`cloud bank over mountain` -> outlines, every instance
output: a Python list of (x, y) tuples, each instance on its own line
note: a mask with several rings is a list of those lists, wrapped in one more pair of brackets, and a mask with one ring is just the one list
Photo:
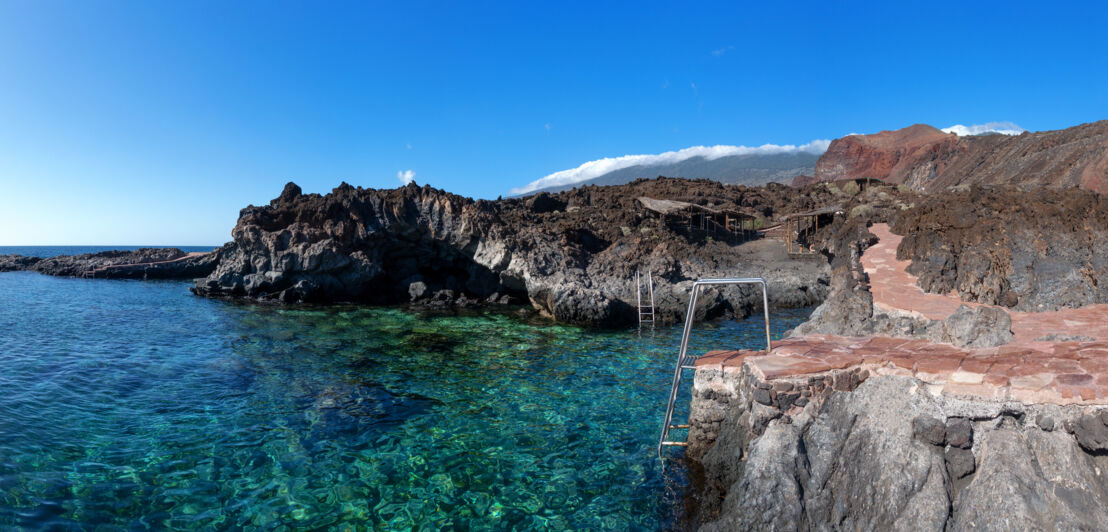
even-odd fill
[(1018, 135), (1026, 131), (1025, 129), (1011, 122), (988, 122), (990, 123), (967, 126), (959, 124), (948, 127), (941, 130), (946, 133), (954, 133), (960, 136), (967, 136), (989, 134)]
[(669, 165), (695, 158), (702, 158), (710, 161), (725, 157), (763, 155), (772, 155), (804, 153), (814, 155), (822, 154), (830, 144), (830, 140), (816, 140), (800, 146), (767, 144), (755, 147), (722, 145), (710, 146), (696, 146), (679, 150), (650, 155), (628, 155), (591, 161), (574, 168), (553, 173), (524, 186), (511, 189), (510, 193), (514, 195), (527, 194), (536, 190), (584, 182), (623, 169), (639, 166), (652, 166)]

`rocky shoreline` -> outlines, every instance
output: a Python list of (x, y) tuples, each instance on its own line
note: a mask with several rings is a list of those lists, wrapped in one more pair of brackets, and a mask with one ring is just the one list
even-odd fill
[[(243, 208), (229, 243), (205, 255), (173, 249), (150, 249), (48, 258), (0, 256), (0, 271), (28, 270), (50, 275), (99, 278), (194, 279), (193, 292), (200, 296), (285, 304), (345, 302), (436, 307), (525, 304), (556, 321), (606, 328), (634, 323), (634, 273), (652, 273), (659, 322), (682, 321), (691, 284), (699, 278), (745, 276), (766, 277), (773, 308), (819, 305), (809, 320), (789, 333), (791, 341), (836, 337), (859, 340), (858, 358), (811, 371), (770, 374), (745, 364), (696, 367), (687, 457), (700, 472), (696, 486), (697, 519), (705, 530), (786, 529), (1108, 528), (1108, 395), (1102, 400), (1098, 386), (1108, 387), (1108, 336), (1073, 326), (1029, 339), (1024, 329), (1032, 311), (1064, 311), (1108, 303), (1108, 239), (1108, 201), (1096, 192), (971, 186), (925, 196), (891, 184), (858, 188), (820, 182), (800, 188), (727, 186), (713, 181), (658, 178), (609, 187), (587, 187), (524, 198), (476, 201), (425, 186), (378, 190), (341, 185), (327, 195), (305, 194), (292, 182), (268, 205)], [(726, 241), (666, 224), (640, 207), (639, 197), (663, 198), (747, 214), (765, 228), (787, 215), (835, 206), (834, 222), (806, 230), (799, 244), (815, 252), (791, 256), (779, 239), (764, 233), (746, 242)], [(956, 299), (958, 307), (942, 314), (889, 305), (889, 288), (872, 282), (874, 263), (908, 261), (905, 271), (919, 279), (909, 299), (935, 296)], [(742, 287), (708, 291), (696, 311), (699, 319), (745, 316), (760, 310), (760, 293)], [(926, 364), (866, 358), (893, 348), (861, 341), (874, 337), (935, 344)], [(964, 365), (1003, 351), (1030, 369), (1016, 377), (967, 372)], [(1050, 374), (1051, 393), (1021, 388), (988, 396), (988, 378), (997, 377), (1015, 389)], [(874, 259), (878, 236), (900, 239)], [(798, 364), (783, 354), (774, 364)], [(955, 356), (954, 369), (937, 369)], [(1027, 351), (1029, 342), (1047, 352)]]
[[(1103, 309), (1108, 300), (1102, 289), (1108, 276), (1101, 257), (1108, 234), (1108, 206), (1099, 194), (1071, 189), (1059, 191), (974, 187), (915, 199), (911, 208), (842, 219), (818, 236), (821, 248), (832, 261), (831, 291), (809, 320), (788, 334), (797, 347), (750, 363), (737, 354), (698, 361), (692, 399), (687, 457), (697, 470), (695, 521), (704, 530), (823, 529), (1058, 529), (1091, 530), (1108, 528), (1108, 397), (1099, 386), (1108, 386), (1108, 340), (1101, 326), (1061, 325), (1050, 335), (1028, 332), (1028, 320), (1066, 321), (1025, 311)], [(877, 287), (870, 271), (886, 258), (862, 258), (878, 240), (875, 224), (888, 222), (902, 237), (894, 258), (911, 261), (906, 271), (920, 278), (919, 296), (906, 293), (904, 287)], [(965, 303), (949, 314), (913, 311), (911, 302), (938, 296)], [(916, 344), (916, 354), (894, 346)]]
[(220, 259), (220, 250), (204, 253), (188, 253), (176, 248), (142, 248), (134, 251), (106, 251), (87, 254), (58, 256), (45, 258), (16, 255), (0, 255), (0, 272), (13, 271), (31, 271), (51, 276), (116, 279), (190, 279), (210, 274)]
[[(819, 255), (798, 259), (788, 256), (779, 240), (761, 239), (740, 243), (681, 233), (643, 211), (636, 198), (644, 196), (669, 198), (707, 206), (728, 206), (771, 220), (783, 214), (830, 204), (838, 198), (821, 186), (803, 192), (783, 186), (756, 188), (728, 186), (708, 180), (655, 179), (611, 187), (585, 187), (558, 193), (491, 201), (469, 199), (426, 186), (411, 185), (393, 190), (362, 189), (343, 184), (327, 195), (305, 194), (292, 182), (269, 205), (244, 209), (214, 273), (196, 281), (193, 291), (198, 295), (290, 303), (343, 301), (376, 304), (412, 304), (434, 306), (523, 303), (560, 322), (603, 327), (628, 325), (636, 319), (634, 280), (636, 271), (653, 274), (657, 318), (664, 323), (683, 319), (690, 285), (703, 277), (764, 276), (770, 283), (770, 305), (778, 308), (817, 305), (827, 294), (829, 271)], [(760, 295), (749, 289), (733, 288), (710, 292), (696, 312), (705, 318), (744, 316), (761, 307)]]

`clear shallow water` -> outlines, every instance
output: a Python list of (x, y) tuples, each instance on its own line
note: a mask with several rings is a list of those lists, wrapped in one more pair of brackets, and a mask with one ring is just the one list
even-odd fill
[[(162, 529), (290, 528), (387, 529), (666, 529), (679, 523), (685, 478), (678, 466), (660, 470), (654, 452), (680, 330), (595, 332), (489, 312), (459, 316), (364, 308), (287, 309), (239, 305), (192, 297), (183, 283), (62, 279), (21, 272), (0, 274), (0, 446), (0, 527)], [(758, 346), (760, 321), (702, 325), (692, 339), (696, 349)], [(780, 313), (773, 322), (776, 335), (806, 318), (807, 309)]]
[(130, 251), (142, 248), (156, 247), (154, 248), (176, 247), (186, 252), (209, 252), (218, 246), (162, 246), (157, 246), (0, 246), (0, 255), (12, 254), (25, 256), (46, 258), (61, 255), (74, 255), (116, 250)]

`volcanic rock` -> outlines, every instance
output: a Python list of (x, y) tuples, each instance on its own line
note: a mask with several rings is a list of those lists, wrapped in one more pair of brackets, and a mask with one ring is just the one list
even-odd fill
[[(1047, 414), (1067, 419), (1070, 425), (1103, 423), (1096, 411), (1081, 407), (1040, 406), (957, 399), (929, 394), (919, 381), (907, 377), (881, 376), (868, 378), (852, 391), (832, 392), (825, 400), (811, 402), (800, 412), (781, 418), (755, 413), (766, 406), (752, 402), (748, 391), (736, 389), (737, 397), (723, 398), (724, 414), (718, 438), (700, 461), (705, 475), (697, 481), (703, 530), (960, 530), (977, 529), (996, 530), (1031, 529), (1103, 530), (1108, 526), (1108, 454), (1089, 451), (1079, 436), (1042, 430), (1032, 420)], [(965, 438), (970, 418), (975, 419), (977, 437)], [(944, 413), (957, 413), (944, 429)]]
[[(321, 302), (344, 301), (384, 304), (428, 301), (438, 305), (492, 301), (526, 302), (557, 321), (604, 326), (624, 325), (635, 319), (634, 272), (653, 273), (656, 317), (661, 322), (682, 320), (691, 282), (703, 277), (762, 276), (770, 283), (769, 299), (772, 306), (806, 306), (820, 302), (827, 293), (828, 268), (822, 257), (790, 258), (778, 240), (760, 239), (744, 243), (708, 237), (661, 224), (658, 218), (640, 207), (638, 196), (673, 199), (714, 208), (736, 209), (764, 220), (829, 204), (837, 199), (822, 186), (802, 192), (779, 184), (757, 189), (711, 182), (661, 178), (612, 187), (587, 186), (564, 192), (494, 201), (475, 200), (412, 184), (395, 190), (362, 189), (344, 183), (327, 195), (305, 194), (291, 182), (270, 205), (244, 208), (216, 271), (196, 281), (193, 291), (199, 295), (285, 302)], [(761, 292), (747, 286), (708, 290), (695, 310), (700, 318), (744, 316), (761, 306)]]
[(914, 206), (895, 215), (890, 229), (904, 236), (897, 250), (897, 259), (911, 259), (908, 271), (917, 276), (920, 287), (929, 292), (942, 293), (957, 292), (963, 300), (1003, 306), (1023, 311), (1040, 311), (1108, 302), (1108, 228), (1108, 197), (1088, 191), (1039, 189), (1024, 191), (1008, 187), (972, 187), (968, 189), (920, 197)]
[(1016, 136), (994, 135), (959, 137), (920, 123), (903, 129), (868, 135), (851, 135), (834, 140), (816, 165), (813, 181), (831, 181), (864, 178), (874, 178), (905, 185), (919, 191), (938, 191), (956, 186), (974, 184), (1017, 185), (1028, 187), (1082, 188), (1108, 194), (1108, 120), (1074, 126), (1063, 130), (1024, 133)]

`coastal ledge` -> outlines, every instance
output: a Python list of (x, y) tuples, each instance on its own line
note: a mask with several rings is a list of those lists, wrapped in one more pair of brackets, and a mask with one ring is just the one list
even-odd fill
[(905, 368), (886, 361), (790, 367), (794, 370), (822, 368), (822, 372), (784, 372), (775, 354), (715, 353), (696, 368), (686, 457), (702, 465), (703, 475), (694, 487), (698, 501), (698, 521), (702, 530), (823, 529), (911, 529), (934, 530), (980, 528), (988, 530), (1039, 529), (1107, 529), (1108, 513), (1108, 398), (1051, 402), (1052, 393), (1043, 393), (1044, 402), (1026, 402), (961, 392), (957, 368), (949, 371), (943, 384), (918, 378), (928, 371), (900, 374)]

